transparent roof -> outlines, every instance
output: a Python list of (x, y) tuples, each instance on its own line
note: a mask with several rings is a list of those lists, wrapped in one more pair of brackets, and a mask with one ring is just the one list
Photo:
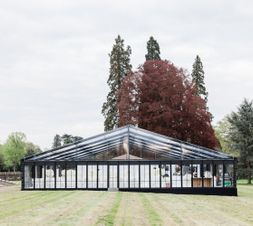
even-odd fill
[(181, 160), (183, 159), (187, 160), (202, 159), (217, 159), (226, 160), (233, 159), (233, 157), (221, 152), (188, 143), (169, 137), (152, 132), (129, 125), (127, 126), (121, 127), (108, 132), (85, 139), (83, 139), (71, 144), (34, 155), (26, 158), (25, 161), (79, 161), (92, 159), (97, 160), (106, 160), (115, 158), (118, 156), (126, 156), (126, 160), (130, 156), (137, 156), (143, 159)]

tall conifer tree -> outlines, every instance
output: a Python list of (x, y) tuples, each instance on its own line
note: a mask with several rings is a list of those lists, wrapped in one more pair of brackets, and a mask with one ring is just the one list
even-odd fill
[(73, 136), (69, 134), (63, 134), (61, 137), (61, 139), (63, 143), (63, 145), (66, 145), (75, 142), (73, 140)]
[(145, 56), (147, 61), (148, 60), (160, 60), (160, 48), (158, 42), (151, 36), (148, 42), (147, 43), (147, 54)]
[(248, 184), (252, 184), (251, 183), (253, 172), (253, 102), (245, 99), (238, 109), (238, 111), (236, 112), (232, 112), (231, 116), (228, 119), (232, 127), (231, 128), (230, 134), (234, 148), (240, 151), (239, 164), (239, 168), (242, 174), (246, 175), (248, 180)]
[(52, 143), (52, 148), (62, 147), (61, 146), (61, 141), (62, 143), (61, 136), (57, 134), (54, 136), (53, 145)]
[(103, 104), (102, 109), (102, 113), (105, 117), (104, 126), (105, 131), (107, 131), (115, 128), (118, 127), (119, 121), (117, 105), (117, 94), (123, 79), (131, 70), (132, 66), (130, 63), (131, 48), (128, 45), (125, 49), (124, 42), (124, 40), (118, 35), (119, 36), (115, 39), (115, 43), (113, 46), (111, 53), (109, 54), (110, 60), (110, 68), (109, 77), (107, 81), (107, 82), (109, 86), (110, 90), (107, 96), (107, 101)]
[(199, 56), (197, 55), (195, 59), (195, 61), (193, 65), (192, 76), (193, 82), (196, 84), (197, 88), (198, 95), (205, 99), (205, 100), (207, 104), (208, 95), (207, 91), (206, 91), (204, 79), (204, 74), (203, 65)]

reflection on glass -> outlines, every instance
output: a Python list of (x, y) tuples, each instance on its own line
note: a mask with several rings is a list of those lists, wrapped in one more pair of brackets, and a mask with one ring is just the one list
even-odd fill
[(120, 171), (119, 178), (119, 187), (122, 188), (128, 188), (128, 165), (124, 164), (126, 165), (119, 165), (119, 173)]
[(170, 180), (170, 165), (168, 164), (161, 164), (161, 187), (164, 188), (169, 188), (171, 187)]
[(201, 169), (201, 165), (199, 164), (192, 164), (192, 186), (195, 187), (202, 187), (202, 180)]
[(65, 188), (65, 165), (63, 164), (57, 164), (56, 167), (56, 187), (59, 188)]
[(77, 186), (79, 188), (86, 188), (86, 165), (78, 165), (77, 168), (77, 181), (78, 179)]
[(182, 175), (183, 187), (189, 187), (193, 186), (191, 184), (192, 175), (191, 170), (192, 168), (190, 164), (184, 164), (182, 167)]
[(142, 188), (149, 188), (149, 165), (147, 164), (143, 165), (140, 165), (140, 175), (141, 179), (140, 183), (141, 181), (140, 186)]
[(180, 165), (176, 164), (172, 164), (172, 187), (181, 187), (181, 169)]
[(110, 174), (109, 183), (109, 187), (112, 188), (117, 188), (117, 174), (118, 176), (117, 171), (117, 165), (110, 165), (109, 168), (109, 176)]
[(98, 188), (107, 188), (107, 165), (98, 165)]
[(158, 164), (151, 164), (151, 169), (150, 167), (151, 173), (150, 171), (151, 175), (151, 188), (159, 188), (160, 186), (160, 169)]
[(203, 186), (206, 187), (213, 187), (213, 167), (211, 163), (204, 163), (203, 166)]
[(24, 187), (27, 189), (32, 189), (34, 185), (33, 176), (33, 166), (29, 165), (25, 165), (24, 168)]
[(215, 170), (214, 173), (214, 187), (223, 187), (223, 165), (221, 164), (215, 164), (214, 169)]
[(224, 167), (225, 167), (224, 176), (224, 187), (232, 187), (234, 186), (233, 181), (234, 173), (233, 164), (225, 164)]
[(35, 188), (39, 188), (40, 189), (44, 188), (44, 166), (42, 165), (36, 165), (35, 168)]
[(50, 188), (53, 189), (55, 185), (54, 182), (55, 184), (54, 173), (54, 165), (47, 165), (46, 168), (46, 188)]
[(138, 188), (139, 186), (139, 165), (130, 165), (130, 188)]
[(97, 165), (88, 165), (88, 188), (97, 188)]

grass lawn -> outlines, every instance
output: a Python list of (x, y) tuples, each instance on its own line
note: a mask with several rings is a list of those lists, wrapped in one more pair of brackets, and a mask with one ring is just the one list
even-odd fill
[(128, 225), (185, 225), (189, 226), (194, 225), (253, 225), (253, 186), (242, 185), (238, 185), (239, 197), (206, 196), (202, 195), (178, 195), (170, 194), (107, 192), (79, 191), (20, 191), (19, 186), (0, 187), (0, 225), (19, 225), (23, 226), (46, 225)]

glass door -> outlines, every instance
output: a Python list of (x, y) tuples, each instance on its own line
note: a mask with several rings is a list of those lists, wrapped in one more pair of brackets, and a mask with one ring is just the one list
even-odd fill
[(117, 165), (109, 165), (109, 188), (118, 188), (118, 180), (117, 180), (118, 178)]

